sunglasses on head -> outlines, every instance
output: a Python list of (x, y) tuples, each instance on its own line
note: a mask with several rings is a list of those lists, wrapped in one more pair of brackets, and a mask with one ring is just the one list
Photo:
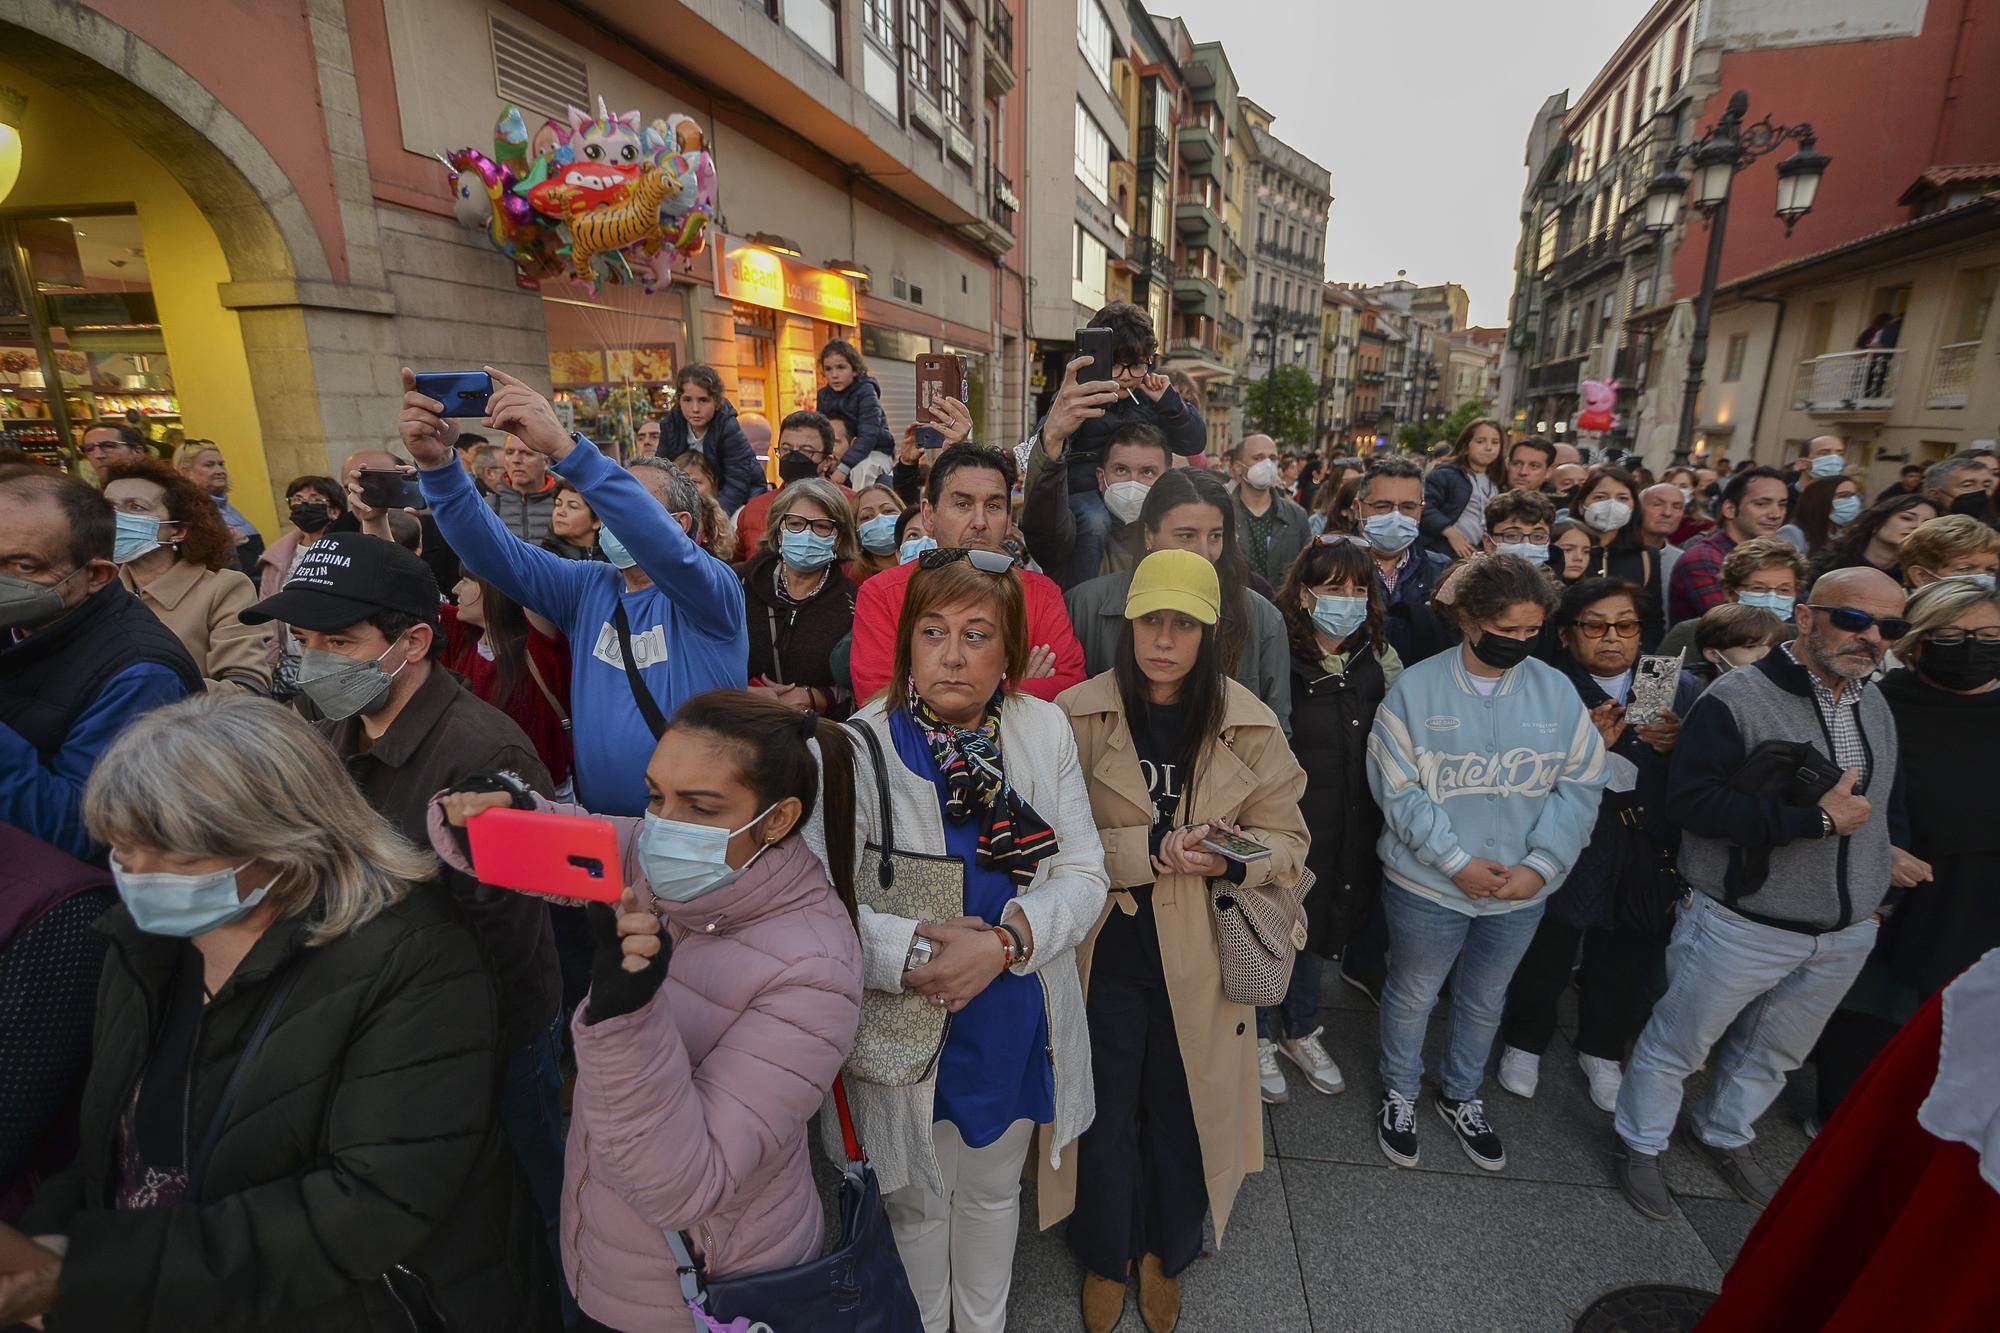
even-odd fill
[(1826, 616), (1834, 627), (1847, 633), (1860, 633), (1873, 625), (1885, 641), (1897, 641), (1908, 632), (1909, 623), (1906, 619), (1877, 617), (1867, 612), (1851, 608), (1821, 606), (1808, 603), (1809, 608)]
[(1015, 564), (1014, 558), (1006, 553), (982, 549), (964, 548), (938, 548), (922, 552), (917, 558), (920, 570), (934, 570), (964, 559), (982, 572), (993, 574), (1006, 574)]

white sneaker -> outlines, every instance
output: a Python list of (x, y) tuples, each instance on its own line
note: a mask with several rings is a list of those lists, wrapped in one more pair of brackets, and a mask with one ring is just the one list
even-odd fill
[(1261, 1037), (1258, 1041), (1258, 1059), (1260, 1094), (1264, 1104), (1285, 1105), (1289, 1098), (1286, 1082), (1277, 1062), (1276, 1044)]
[(1338, 1065), (1330, 1056), (1319, 1039), (1323, 1031), (1322, 1027), (1293, 1042), (1280, 1044), (1276, 1051), (1297, 1066), (1314, 1089), (1323, 1094), (1332, 1095), (1344, 1092), (1344, 1080)]
[(1614, 1113), (1622, 1083), (1622, 1067), (1615, 1061), (1580, 1053), (1576, 1059), (1588, 1080), (1592, 1102), (1599, 1109), (1607, 1113)]
[(1497, 1073), (1497, 1080), (1503, 1089), (1524, 1099), (1533, 1099), (1538, 1088), (1541, 1056), (1504, 1045)]

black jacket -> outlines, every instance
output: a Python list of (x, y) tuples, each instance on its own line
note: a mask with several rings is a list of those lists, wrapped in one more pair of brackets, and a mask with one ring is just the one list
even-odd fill
[(749, 677), (775, 683), (801, 685), (831, 692), (846, 688), (846, 682), (836, 678), (832, 666), (833, 649), (853, 631), (856, 585), (837, 567), (830, 567), (824, 584), (805, 602), (797, 605), (778, 597), (773, 580), (780, 556), (768, 550), (757, 555), (740, 571), (745, 591)]
[(1380, 889), (1380, 863), (1375, 849), (1384, 821), (1366, 780), (1366, 750), (1375, 714), (1387, 691), (1380, 661), (1371, 650), (1354, 655), (1343, 674), (1328, 675), (1317, 660), (1291, 659), (1291, 746), (1308, 779), (1299, 810), (1313, 835), (1305, 863), (1317, 880), (1305, 903), (1309, 948), (1328, 959), (1338, 955), (1360, 927)]
[[(717, 478), (717, 502), (726, 514), (733, 515), (751, 497), (769, 487), (762, 467), (741, 426), (735, 406), (726, 400), (720, 403), (700, 444), (703, 457)], [(661, 441), (657, 454), (671, 461), (694, 447), (687, 422), (676, 405), (661, 418)]]
[(190, 695), (204, 691), (200, 671), (178, 638), (139, 600), (114, 580), (46, 627), (13, 643), (0, 633), (0, 723), (20, 734), (49, 763), (61, 750), (73, 722), (94, 702), (104, 686), (120, 673), (141, 662), (162, 665), (177, 674)]
[[(1457, 644), (1459, 635), (1430, 609), (1430, 600), (1449, 563), (1443, 558), (1422, 550), (1420, 540), (1409, 549), (1410, 562), (1404, 569), (1392, 594), (1385, 591), (1385, 633), (1406, 668)], [(1377, 566), (1378, 587), (1381, 572)]]
[(119, 1121), (145, 1071), (187, 941), (142, 933), (120, 905), (98, 923), (111, 945), (99, 987), (92, 1067), (84, 1093), (79, 1160), (43, 1187), (23, 1223), (30, 1233), (65, 1233), (70, 1241), (49, 1333), (243, 1333), (417, 1329), (383, 1279), (397, 1265), (415, 1275), (454, 1330), (525, 1330), (545, 1328), (551, 1289), (546, 1241), (505, 1150), (496, 1111), (500, 1067), (492, 985), (471, 937), (437, 897), (417, 890), (346, 936), (310, 949), (304, 941), (314, 910), (276, 922), (255, 945), (200, 1016), (186, 1102), (190, 1139), (200, 1141), (265, 1001), (286, 967), (298, 975), (256, 1060), (247, 1067), (195, 1203), (120, 1212), (111, 1203), (119, 1172)]
[(1444, 534), (1461, 517), (1473, 494), (1474, 482), (1471, 474), (1456, 462), (1444, 462), (1433, 468), (1425, 478), (1423, 512), (1419, 521), (1420, 534), (1428, 549), (1451, 558), (1452, 553)]
[(879, 385), (873, 376), (860, 376), (851, 382), (846, 390), (837, 392), (824, 385), (817, 392), (816, 409), (824, 416), (841, 418), (848, 427), (850, 447), (839, 460), (839, 466), (850, 470), (874, 452), (894, 454), (896, 444), (881, 404)]
[[(1128, 424), (1150, 424), (1164, 432), (1171, 452), (1184, 457), (1202, 453), (1206, 445), (1206, 426), (1201, 416), (1170, 387), (1156, 403), (1141, 390), (1131, 390), (1103, 410), (1101, 416), (1083, 422), (1065, 442), (1064, 455), (1070, 493), (1096, 491), (1096, 471), (1114, 434)], [(1038, 423), (1034, 435), (1039, 437), (1043, 423)]]

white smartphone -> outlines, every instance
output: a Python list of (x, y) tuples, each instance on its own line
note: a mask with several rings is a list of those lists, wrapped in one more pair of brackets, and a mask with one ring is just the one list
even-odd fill
[(1247, 863), (1270, 857), (1273, 853), (1271, 848), (1241, 835), (1218, 830), (1201, 839), (1199, 846), (1233, 861)]
[(1680, 655), (1642, 655), (1636, 663), (1625, 719), (1630, 726), (1648, 726), (1657, 721), (1661, 712), (1671, 708), (1685, 654), (1685, 649)]

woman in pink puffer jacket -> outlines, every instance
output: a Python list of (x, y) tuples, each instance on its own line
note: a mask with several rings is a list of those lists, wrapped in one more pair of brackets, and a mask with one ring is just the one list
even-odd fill
[[(579, 1329), (630, 1332), (676, 1326), (683, 1296), (663, 1230), (680, 1230), (710, 1277), (722, 1278), (794, 1266), (822, 1253), (822, 1211), (807, 1156), (806, 1131), (848, 1054), (858, 1024), (863, 972), (850, 882), (835, 883), (799, 834), (815, 802), (820, 773), (807, 736), (827, 751), (829, 777), (853, 772), (844, 731), (744, 691), (715, 691), (687, 701), (672, 719), (646, 771), (651, 802), (645, 820), (617, 819), (627, 892), (615, 925), (609, 909), (592, 908), (599, 941), (589, 996), (572, 1021), (578, 1070), (567, 1150), (561, 1223), (562, 1266), (585, 1318)], [(439, 853), (462, 867), (466, 860), (450, 826), (510, 798), (502, 793), (442, 795), (433, 810), (432, 839)], [(827, 828), (853, 830), (851, 783), (828, 782)], [(541, 801), (539, 809), (585, 812)]]

